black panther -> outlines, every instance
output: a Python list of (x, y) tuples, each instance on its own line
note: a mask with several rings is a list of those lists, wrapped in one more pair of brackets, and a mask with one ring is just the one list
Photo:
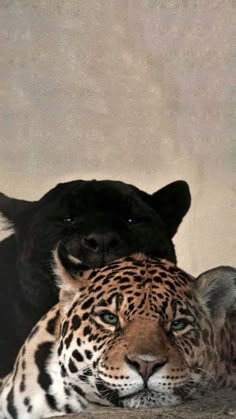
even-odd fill
[(16, 353), (34, 324), (57, 302), (58, 292), (52, 272), (52, 252), (61, 241), (75, 262), (84, 267), (99, 267), (123, 256), (127, 256), (138, 251), (167, 259), (175, 263), (176, 257), (172, 238), (190, 206), (191, 199), (188, 184), (183, 181), (176, 181), (151, 194), (141, 191), (136, 187), (122, 182), (106, 180), (100, 181), (89, 181), (78, 180), (59, 184), (37, 201), (33, 202), (11, 198), (0, 193), (0, 212), (14, 230), (14, 234), (0, 242), (0, 324), (1, 328), (0, 345), (0, 377), (11, 370)]

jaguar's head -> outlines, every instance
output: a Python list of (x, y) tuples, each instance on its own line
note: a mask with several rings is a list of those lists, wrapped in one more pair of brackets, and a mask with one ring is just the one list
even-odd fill
[(61, 287), (60, 300), (62, 319), (60, 339), (58, 350), (61, 372), (67, 385), (73, 388), (89, 400), (104, 404), (136, 408), (145, 407), (153, 407), (177, 404), (208, 386), (216, 383), (222, 361), (218, 345), (218, 334), (222, 332), (228, 313), (236, 299), (236, 286), (232, 277), (224, 283), (223, 278), (214, 279), (204, 276), (196, 280), (170, 262), (160, 259), (154, 259), (140, 254), (118, 260), (101, 269), (91, 270), (83, 274), (78, 272), (75, 262), (70, 256), (65, 254), (65, 248), (59, 246), (56, 255), (56, 272)]

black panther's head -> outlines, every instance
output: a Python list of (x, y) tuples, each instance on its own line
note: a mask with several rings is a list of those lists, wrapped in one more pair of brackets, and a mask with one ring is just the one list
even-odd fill
[(63, 242), (69, 253), (84, 264), (90, 267), (99, 267), (115, 259), (137, 252), (151, 253), (176, 263), (176, 258), (172, 239), (183, 217), (190, 207), (190, 195), (188, 185), (183, 181), (174, 182), (151, 195), (142, 191), (135, 187), (118, 181), (86, 181), (79, 180), (57, 185), (38, 201), (32, 202), (17, 200), (0, 194), (0, 210), (5, 218), (9, 220), (15, 231), (18, 250), (18, 265), (22, 281), (26, 281), (25, 277), (29, 276), (32, 281), (35, 275), (35, 270), (42, 275), (42, 280), (51, 275), (50, 266), (52, 251), (59, 241)]

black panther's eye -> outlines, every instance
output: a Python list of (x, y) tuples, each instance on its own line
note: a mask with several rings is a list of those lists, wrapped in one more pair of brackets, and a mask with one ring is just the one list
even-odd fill
[(129, 218), (127, 221), (128, 224), (135, 224), (136, 223), (136, 219), (134, 218)]
[(144, 223), (148, 221), (148, 217), (131, 217), (127, 219), (127, 221), (128, 225), (132, 225)]
[(108, 311), (105, 311), (101, 313), (100, 312), (99, 316), (101, 319), (103, 321), (108, 324), (113, 325), (117, 325), (119, 321), (117, 316), (114, 314)]
[(72, 225), (76, 223), (76, 219), (73, 217), (67, 216), (63, 218), (63, 223), (70, 225)]

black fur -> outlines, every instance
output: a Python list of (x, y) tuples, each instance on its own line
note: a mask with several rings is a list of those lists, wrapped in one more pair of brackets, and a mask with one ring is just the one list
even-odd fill
[(140, 251), (153, 254), (177, 262), (172, 239), (183, 217), (190, 207), (190, 195), (188, 185), (183, 181), (174, 182), (151, 195), (146, 193), (131, 185), (116, 181), (83, 181), (79, 180), (57, 185), (38, 201), (31, 202), (10, 198), (0, 193), (0, 211), (14, 229), (15, 234), (0, 242), (0, 325), (1, 329), (0, 342), (0, 377), (11, 369), (16, 353), (36, 321), (57, 301), (58, 293), (51, 270), (52, 250), (62, 241), (67, 251), (77, 259), (83, 270), (86, 266), (98, 267), (118, 258)]

